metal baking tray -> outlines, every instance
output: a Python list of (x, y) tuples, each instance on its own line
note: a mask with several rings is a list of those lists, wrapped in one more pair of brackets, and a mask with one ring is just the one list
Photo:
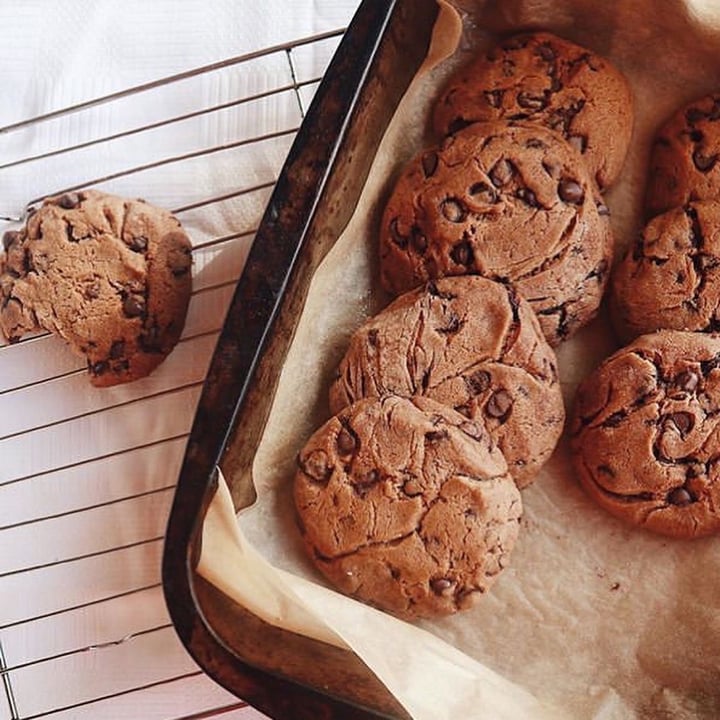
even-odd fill
[(238, 284), (213, 356), (192, 427), (169, 518), (163, 556), (163, 584), (167, 605), (178, 635), (198, 664), (216, 681), (269, 716), (277, 718), (408, 718), (407, 713), (354, 653), (271, 626), (224, 595), (195, 572), (203, 517), (216, 488), (218, 466), (227, 477), (236, 511), (253, 503), (255, 495), (249, 472), (268, 415), (283, 362), (301, 312), (313, 272), (346, 225), (354, 209), (381, 138), (403, 94), (427, 54), (438, 6), (434, 0), (364, 0), (347, 30), (301, 126), (273, 192)]

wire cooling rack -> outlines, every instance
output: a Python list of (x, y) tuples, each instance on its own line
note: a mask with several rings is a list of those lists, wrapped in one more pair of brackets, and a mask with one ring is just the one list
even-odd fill
[[(41, 191), (21, 205), (2, 199), (0, 230), (14, 229), (40, 197), (82, 187), (93, 187), (125, 196), (140, 196), (174, 211), (193, 239), (194, 287), (184, 335), (167, 361), (148, 378), (116, 388), (98, 389), (89, 385), (83, 360), (72, 355), (59, 339), (44, 332), (11, 345), (0, 343), (0, 594), (0, 720), (79, 719), (187, 720), (214, 717), (250, 719), (263, 716), (207, 679), (181, 646), (166, 612), (159, 578), (164, 529), (197, 399), (225, 312), (271, 188), (318, 82), (343, 33), (340, 29), (176, 74), (0, 128), (0, 174), (5, 188), (26, 187), (29, 174)], [(37, 131), (42, 127), (44, 140), (38, 148)], [(173, 182), (177, 177), (192, 178), (192, 182)]]

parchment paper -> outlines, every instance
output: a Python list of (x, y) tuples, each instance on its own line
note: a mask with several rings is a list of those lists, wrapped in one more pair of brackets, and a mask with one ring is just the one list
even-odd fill
[[(290, 491), (296, 454), (310, 434), (329, 416), (326, 398), (330, 377), (354, 328), (389, 301), (377, 288), (377, 221), (389, 185), (404, 162), (427, 142), (427, 106), (449, 72), (498, 33), (527, 28), (549, 29), (611, 58), (630, 80), (636, 100), (636, 122), (632, 145), (621, 180), (607, 195), (619, 254), (642, 225), (641, 208), (650, 139), (658, 124), (683, 103), (720, 87), (720, 7), (712, 2), (673, 0), (622, 0), (600, 3), (589, 0), (509, 0), (490, 2), (457, 1), (464, 29), (453, 57), (420, 73), (406, 95), (386, 135), (353, 220), (317, 272), (280, 381), (271, 416), (253, 468), (258, 504), (239, 516), (239, 528), (228, 520), (229, 498), (221, 492), (206, 524), (200, 572), (230, 595), (270, 619), (355, 650), (416, 718), (563, 718), (593, 719), (720, 718), (720, 538), (676, 542), (624, 526), (593, 505), (578, 487), (570, 466), (565, 438), (536, 481), (523, 495), (525, 514), (511, 565), (478, 607), (449, 618), (411, 626), (329, 591), (304, 557), (295, 525)], [(569, 411), (577, 382), (617, 347), (603, 313), (598, 319), (558, 350), (561, 383)], [(446, 43), (453, 33), (452, 18), (445, 16), (440, 32)], [(254, 601), (247, 592), (261, 583), (269, 595)]]

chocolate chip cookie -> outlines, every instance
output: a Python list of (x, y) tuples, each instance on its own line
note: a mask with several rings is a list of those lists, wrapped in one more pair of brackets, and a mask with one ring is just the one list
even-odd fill
[(309, 555), (325, 576), (343, 592), (407, 619), (445, 615), (468, 608), (489, 589), (507, 563), (518, 533), (522, 501), (500, 451), (494, 447), (482, 426), (428, 398), (388, 396), (382, 399), (364, 399), (344, 409), (316, 432), (299, 455), (294, 494), (302, 532)]
[(691, 538), (720, 532), (720, 344), (720, 336), (670, 330), (642, 336), (610, 357), (579, 386), (572, 424), (572, 448), (574, 464), (582, 485), (592, 499), (615, 516), (657, 533), (678, 538)]
[(631, 137), (633, 124), (633, 97), (626, 79), (610, 62), (582, 47), (548, 33), (514, 35), (458, 71), (450, 80), (434, 107), (433, 122), (437, 134), (446, 135), (475, 122), (522, 120), (541, 124), (559, 132), (581, 153), (599, 187), (604, 190), (615, 181), (621, 170)]
[(380, 264), (382, 285), (393, 294), (400, 294), (435, 278), (451, 275), (476, 274), (492, 279), (511, 282), (530, 303), (550, 344), (557, 345), (595, 316), (605, 288), (612, 251), (612, 235), (605, 205), (578, 152), (553, 131), (537, 125), (474, 124), (415, 157), (402, 172), (384, 211), (380, 232)]
[(645, 202), (647, 213), (650, 217), (676, 207), (686, 205), (689, 201), (717, 199), (720, 195), (720, 118), (720, 94), (713, 94), (692, 102), (672, 115), (658, 131), (652, 145)]
[(396, 394), (405, 396), (422, 395), (432, 398), (483, 424), (503, 453), (518, 487), (526, 487), (555, 448), (564, 424), (564, 407), (558, 379), (555, 355), (542, 334), (538, 321), (530, 306), (511, 286), (476, 276), (461, 276), (440, 279), (401, 296), (379, 314), (369, 320), (354, 333), (330, 390), (330, 410), (335, 413), (360, 398)]
[(20, 230), (4, 234), (5, 255), (0, 271), (0, 326), (11, 343), (24, 334), (40, 328), (59, 334), (78, 353), (86, 358), (91, 382), (97, 386), (108, 386), (140, 378), (151, 372), (174, 348), (183, 328), (191, 290), (191, 243), (179, 223), (170, 213), (139, 200), (128, 200), (89, 189), (47, 199)]
[(612, 316), (619, 335), (626, 340), (661, 328), (694, 331), (720, 331), (720, 203), (711, 201), (692, 203), (670, 210), (655, 217), (647, 224), (637, 242), (628, 251), (613, 273), (611, 297)]

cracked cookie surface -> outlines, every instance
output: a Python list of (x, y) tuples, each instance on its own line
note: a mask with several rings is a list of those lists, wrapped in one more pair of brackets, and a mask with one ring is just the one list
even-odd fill
[(407, 619), (451, 614), (469, 607), (491, 586), (506, 565), (518, 534), (522, 500), (499, 449), (495, 448), (483, 426), (428, 398), (388, 396), (382, 399), (364, 399), (346, 408), (315, 432), (299, 455), (294, 495), (306, 548), (315, 565), (340, 591)]
[(629, 86), (623, 75), (608, 61), (582, 47), (548, 33), (515, 35), (476, 59), (454, 75), (434, 106), (433, 125), (438, 135), (446, 135), (474, 122), (522, 120), (541, 124), (559, 132), (579, 150), (600, 188), (604, 189), (613, 183), (620, 173), (628, 148), (633, 128), (633, 97)]
[(693, 538), (720, 532), (720, 336), (707, 334), (664, 330), (641, 337), (606, 360), (578, 389), (571, 431), (571, 445), (575, 469), (586, 492), (596, 503), (619, 518), (657, 533), (678, 538)]
[(720, 331), (720, 203), (705, 200), (670, 210), (655, 217), (647, 224), (634, 246), (630, 248), (613, 272), (610, 295), (613, 320), (619, 335), (628, 341), (635, 337), (661, 328), (692, 331), (715, 332)]
[(363, 397), (424, 395), (438, 401), (483, 424), (503, 453), (518, 487), (522, 488), (530, 484), (539, 469), (552, 453), (562, 431), (565, 416), (555, 355), (542, 334), (538, 321), (528, 303), (510, 286), (476, 276), (460, 276), (439, 279), (400, 297), (354, 333), (330, 390), (330, 409), (333, 414)]
[(651, 150), (645, 202), (647, 213), (650, 217), (676, 207), (683, 206), (691, 201), (717, 199), (720, 189), (720, 94), (712, 94), (694, 101), (674, 113), (657, 132)]
[(0, 271), (0, 328), (12, 343), (24, 334), (41, 328), (58, 334), (79, 354), (86, 358), (91, 382), (97, 386), (107, 386), (144, 377), (160, 364), (177, 343), (183, 328), (191, 290), (191, 243), (179, 223), (170, 213), (139, 200), (130, 200), (88, 189), (47, 199), (20, 230), (6, 233), (3, 240), (6, 252)]
[(612, 254), (612, 236), (606, 208), (578, 153), (554, 132), (540, 126), (493, 124), (475, 124), (444, 140), (441, 146), (421, 152), (403, 170), (385, 207), (380, 230), (380, 259), (381, 281), (386, 290), (397, 295), (441, 276), (473, 274), (512, 283), (530, 303), (550, 344), (556, 346), (595, 316), (605, 288)]

